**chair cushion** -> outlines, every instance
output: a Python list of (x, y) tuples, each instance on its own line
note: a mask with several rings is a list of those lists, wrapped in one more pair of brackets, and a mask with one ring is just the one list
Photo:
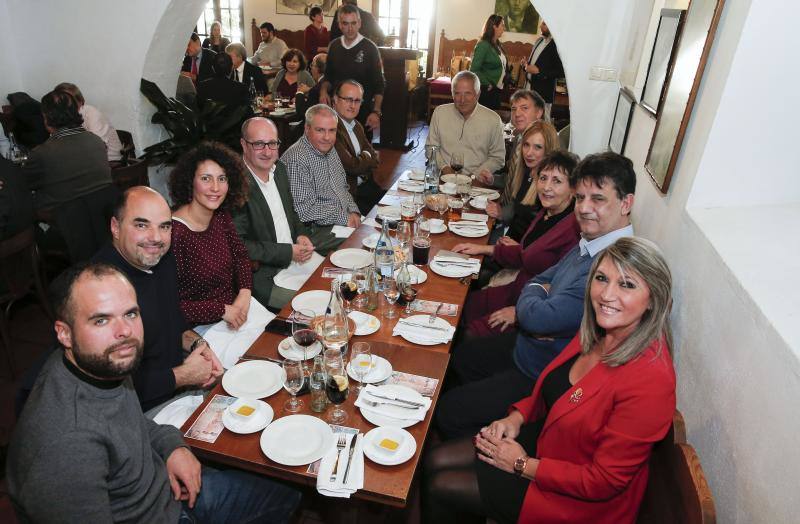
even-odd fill
[(433, 80), (429, 80), (428, 84), (429, 86), (429, 91), (431, 94), (444, 95), (451, 95), (451, 77), (440, 77)]

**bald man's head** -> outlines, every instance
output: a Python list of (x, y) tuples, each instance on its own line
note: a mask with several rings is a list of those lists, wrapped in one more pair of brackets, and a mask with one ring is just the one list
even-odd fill
[(128, 263), (141, 270), (148, 270), (155, 266), (169, 249), (171, 244), (171, 212), (166, 201), (159, 193), (148, 187), (138, 186), (129, 189), (120, 197), (111, 220), (112, 241), (115, 248)]

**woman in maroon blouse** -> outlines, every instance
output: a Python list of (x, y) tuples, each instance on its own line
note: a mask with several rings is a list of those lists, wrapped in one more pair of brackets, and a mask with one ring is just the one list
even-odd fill
[(514, 327), (516, 320), (515, 306), (521, 292), (527, 281), (556, 263), (579, 242), (579, 230), (574, 211), (574, 180), (573, 173), (578, 161), (577, 156), (565, 151), (554, 151), (542, 159), (536, 171), (532, 173), (534, 187), (540, 206), (519, 243), (505, 237), (495, 245), (482, 245), (470, 243), (461, 243), (454, 246), (453, 251), (473, 255), (490, 256), (500, 267), (520, 269), (515, 279), (507, 284), (483, 289), (469, 294), (464, 307), (463, 321), (471, 336), (488, 337)]
[(173, 221), (172, 248), (177, 261), (180, 305), (187, 322), (196, 325), (213, 323), (223, 319), (236, 330), (247, 320), (252, 286), (252, 274), (247, 250), (237, 233), (228, 210), (245, 202), (248, 188), (242, 161), (232, 150), (220, 143), (204, 142), (178, 159), (169, 181), (170, 194), (173, 200)]
[(328, 30), (324, 25), (323, 14), (322, 7), (315, 6), (310, 9), (308, 16), (312, 23), (307, 26), (304, 33), (304, 50), (306, 58), (310, 62), (319, 53), (326, 53), (329, 42), (329, 34)]

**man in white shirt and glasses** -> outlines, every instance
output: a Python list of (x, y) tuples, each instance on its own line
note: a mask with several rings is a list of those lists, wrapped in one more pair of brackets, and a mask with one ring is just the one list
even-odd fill
[(246, 120), (242, 127), (241, 140), (244, 161), (250, 179), (248, 200), (243, 207), (235, 211), (233, 218), (238, 233), (247, 247), (253, 269), (253, 297), (272, 308), (280, 309), (291, 299), (295, 291), (275, 285), (273, 281), (274, 276), (293, 262), (305, 262), (311, 258), (315, 248), (308, 231), (296, 214), (290, 192), (286, 166), (278, 160), (280, 143), (276, 126), (271, 120), (259, 116)]

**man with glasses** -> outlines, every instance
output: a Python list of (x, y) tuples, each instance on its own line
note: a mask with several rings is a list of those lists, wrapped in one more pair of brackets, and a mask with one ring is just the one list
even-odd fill
[[(246, 245), (254, 272), (252, 293), (254, 298), (271, 308), (280, 309), (291, 299), (295, 291), (275, 285), (273, 281), (275, 275), (293, 262), (303, 263), (311, 258), (315, 248), (308, 231), (295, 211), (290, 191), (286, 167), (278, 158), (280, 143), (276, 126), (271, 120), (259, 116), (243, 122), (241, 137), (244, 163), (249, 172), (249, 193), (246, 205), (234, 211), (233, 218), (238, 233)], [(329, 233), (318, 238), (321, 245), (330, 245), (336, 239)]]
[(363, 101), (363, 87), (356, 80), (345, 80), (338, 87), (334, 96), (334, 107), (339, 117), (335, 147), (346, 173), (350, 192), (357, 204), (362, 214), (367, 214), (383, 195), (384, 191), (374, 182), (373, 173), (379, 162), (379, 156), (367, 138), (363, 126), (356, 119)]

